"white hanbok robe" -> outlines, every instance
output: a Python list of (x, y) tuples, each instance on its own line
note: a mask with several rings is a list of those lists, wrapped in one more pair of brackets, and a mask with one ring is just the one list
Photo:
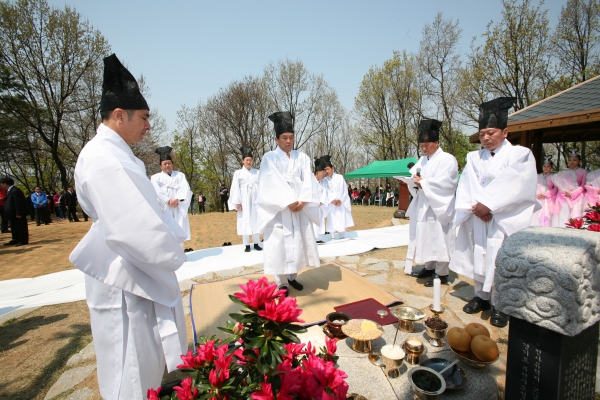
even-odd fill
[(249, 170), (243, 167), (235, 172), (232, 181), (228, 202), (229, 209), (235, 209), (238, 204), (242, 206), (242, 211), (237, 211), (237, 235), (251, 235), (259, 233), (256, 205), (257, 193), (257, 189), (259, 170), (252, 168)]
[(324, 178), (317, 182), (317, 186), (319, 199), (320, 203), (319, 208), (319, 224), (313, 223), (315, 236), (317, 240), (320, 240), (321, 236), (326, 232), (325, 227), (325, 218), (329, 213), (329, 209), (330, 205), (328, 201), (328, 193), (327, 182), (325, 178)]
[(600, 168), (590, 172), (586, 174), (585, 195), (585, 210), (589, 209), (589, 207), (594, 206), (598, 203), (599, 199), (600, 189)]
[[(319, 223), (319, 214), (318, 209), (319, 203), (317, 183), (311, 170), (312, 161), (305, 153), (292, 149), (289, 160), (284, 152), (278, 148), (263, 155), (261, 163), (261, 171), (259, 175), (257, 205), (259, 228), (264, 235), (263, 240), (264, 270), (265, 274), (281, 275), (288, 274), (295, 274), (309, 265), (320, 267), (320, 261), (316, 241), (313, 230), (312, 223)], [(298, 212), (292, 212), (287, 206), (297, 201), (305, 202), (304, 208)]]
[(104, 399), (145, 399), (147, 389), (160, 386), (166, 362), (167, 369), (172, 372), (180, 362), (180, 357), (187, 349), (187, 332), (180, 291), (175, 272), (186, 260), (181, 244), (184, 239), (181, 229), (178, 238), (171, 232), (165, 222), (155, 190), (147, 177), (144, 163), (135, 157), (131, 149), (116, 132), (101, 123), (96, 136), (82, 149), (74, 173), (79, 202), (82, 208), (94, 221), (89, 231), (70, 254), (70, 261), (86, 275), (86, 298), (90, 312), (92, 332), (96, 351), (98, 380), (100, 393)]
[(188, 216), (188, 209), (190, 206), (192, 198), (192, 193), (190, 187), (184, 174), (178, 171), (172, 171), (171, 175), (161, 171), (162, 172), (152, 175), (151, 179), (156, 188), (158, 188), (157, 193), (162, 201), (166, 203), (172, 199), (176, 199), (180, 200), (177, 207), (171, 207), (166, 205), (172, 216), (177, 223), (183, 230), (186, 234), (186, 240), (190, 240), (190, 226)]
[(455, 194), (458, 180), (458, 165), (454, 156), (439, 149), (430, 157), (423, 156), (410, 170), (411, 176), (417, 175), (417, 167), (421, 169), (421, 189), (417, 191), (415, 182), (413, 178), (396, 177), (406, 183), (413, 197), (406, 214), (410, 218), (409, 227), (409, 242), (406, 262), (405, 273), (411, 274), (413, 263), (422, 264), (433, 261), (440, 262), (449, 262), (453, 249), (455, 232), (452, 228), (452, 220), (454, 213)]
[[(329, 218), (331, 221), (331, 234), (336, 231), (341, 232), (345, 232), (350, 227), (354, 226), (354, 223), (351, 212), (351, 202), (348, 193), (348, 186), (342, 175), (333, 172), (333, 174), (328, 182), (329, 191), (328, 198), (330, 204), (329, 207)], [(335, 200), (341, 200), (341, 205), (337, 206), (330, 203)]]
[[(513, 146), (505, 139), (500, 148), (496, 149), (494, 158), (486, 149), (467, 153), (467, 162), (457, 188), (453, 227), (458, 230), (454, 250), (450, 262), (449, 269), (483, 284), (483, 292), (491, 292), (493, 286), (496, 256), (505, 238), (530, 225), (533, 213), (539, 206), (536, 197), (537, 174), (535, 159), (530, 149), (519, 146)], [(475, 203), (481, 203), (489, 208), (493, 216), (491, 221), (484, 222), (472, 213), (471, 208)]]

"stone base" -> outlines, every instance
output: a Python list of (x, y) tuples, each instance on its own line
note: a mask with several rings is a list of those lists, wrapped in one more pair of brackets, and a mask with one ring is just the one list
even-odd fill
[(505, 395), (506, 399), (540, 400), (567, 399), (573, 400), (594, 399), (596, 377), (596, 366), (598, 351), (599, 322), (597, 322), (574, 337), (566, 336), (515, 317), (511, 317), (509, 329)]

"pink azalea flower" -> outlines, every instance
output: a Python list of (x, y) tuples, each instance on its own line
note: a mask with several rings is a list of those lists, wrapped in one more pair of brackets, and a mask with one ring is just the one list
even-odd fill
[(581, 229), (584, 223), (583, 218), (577, 219), (570, 218), (568, 223), (564, 224), (568, 227), (575, 229)]
[(287, 344), (284, 344), (283, 346), (287, 352), (283, 357), (282, 357), (284, 361), (293, 361), (296, 357), (300, 355), (306, 354), (308, 353), (304, 350), (305, 346), (303, 343), (298, 343), (298, 344), (291, 342)]
[[(258, 391), (251, 394), (251, 399), (254, 400), (274, 400), (274, 396), (272, 390), (271, 384), (264, 382), (262, 383), (261, 384), (261, 391)], [(266, 378), (265, 376), (265, 380), (266, 382)]]
[(281, 385), (279, 391), (277, 395), (277, 400), (295, 400), (295, 394), (302, 391), (302, 377), (303, 369), (300, 367), (293, 369), (291, 363), (283, 363), (278, 366), (278, 371), (284, 373), (280, 375), (281, 379)]
[(583, 217), (583, 218), (588, 219), (595, 222), (600, 222), (600, 213), (598, 212), (587, 212)]
[(191, 351), (192, 350), (188, 350), (187, 355), (182, 355), (180, 356), (183, 361), (183, 364), (178, 365), (177, 368), (180, 369), (198, 369), (202, 367), (203, 365), (203, 360), (197, 356), (194, 356)]
[(159, 394), (162, 388), (163, 387), (157, 387), (159, 388), (155, 390), (153, 389), (148, 389), (147, 394), (147, 399), (150, 400), (160, 400)]
[(230, 372), (229, 370), (225, 370), (218, 368), (212, 370), (209, 372), (209, 376), (208, 378), (210, 383), (214, 388), (218, 388), (222, 387), (224, 383), (230, 376)]
[(197, 356), (200, 360), (208, 362), (212, 362), (215, 356), (215, 340), (209, 340), (203, 345), (201, 345), (197, 346), (197, 351), (198, 355)]
[(337, 350), (337, 340), (335, 339), (329, 339), (326, 335), (326, 344), (327, 352), (329, 356), (333, 356)]
[(593, 224), (589, 226), (588, 226), (587, 230), (591, 231), (600, 232), (600, 224)]
[(190, 377), (185, 379), (181, 382), (181, 386), (175, 386), (174, 389), (179, 400), (192, 400), (196, 399), (199, 393), (197, 388), (195, 387), (192, 388), (192, 378)]
[(258, 311), (258, 315), (265, 318), (278, 323), (282, 323), (305, 322), (297, 318), (302, 312), (302, 310), (297, 308), (297, 302), (295, 298), (289, 297), (284, 297), (283, 295), (279, 298), (279, 302), (271, 301), (264, 304), (264, 310)]
[(215, 367), (218, 369), (228, 370), (229, 366), (231, 363), (233, 356), (233, 354), (226, 356), (226, 352), (228, 351), (228, 345), (222, 345), (216, 349), (215, 354), (216, 358), (214, 360)]
[(249, 280), (246, 285), (239, 285), (243, 292), (243, 293), (237, 292), (233, 295), (255, 311), (263, 308), (264, 304), (271, 301), (285, 293), (285, 290), (277, 290), (277, 284), (273, 284), (269, 285), (267, 277), (264, 277), (257, 281)]

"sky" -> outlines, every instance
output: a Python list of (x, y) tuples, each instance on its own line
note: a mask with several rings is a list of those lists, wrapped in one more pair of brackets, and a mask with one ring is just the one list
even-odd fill
[[(485, 32), (487, 23), (501, 19), (501, 0), (304, 0), (295, 2), (284, 0), (168, 0), (47, 0), (51, 6), (62, 8), (66, 5), (74, 8), (107, 38), (113, 52), (125, 63), (136, 78), (143, 74), (150, 89), (149, 103), (166, 121), (170, 130), (176, 129), (177, 111), (184, 105), (192, 107), (216, 94), (233, 81), (260, 74), (268, 64), (288, 59), (301, 61), (310, 73), (321, 75), (336, 91), (343, 106), (350, 111), (362, 80), (370, 67), (382, 64), (393, 56), (394, 50), (417, 52), (423, 27), (433, 21), (438, 12), (442, 12), (445, 19), (459, 20), (462, 31), (460, 50), (468, 54), (472, 38)], [(565, 0), (547, 0), (543, 6), (549, 9), (550, 26), (555, 27)]]

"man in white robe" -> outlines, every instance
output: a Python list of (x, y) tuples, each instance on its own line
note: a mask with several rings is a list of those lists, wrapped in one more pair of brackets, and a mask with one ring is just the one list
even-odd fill
[(188, 209), (192, 199), (192, 193), (190, 187), (184, 174), (173, 169), (174, 167), (171, 155), (172, 148), (168, 146), (156, 148), (155, 153), (159, 155), (159, 160), (161, 172), (151, 176), (151, 180), (159, 197), (164, 203), (175, 221), (183, 230), (186, 234), (186, 240), (191, 240), (188, 213)]
[(318, 194), (320, 203), (319, 208), (319, 224), (315, 223), (313, 224), (316, 241), (317, 244), (323, 244), (322, 236), (325, 234), (325, 217), (329, 212), (328, 191), (326, 184), (325, 162), (321, 159), (317, 158), (314, 163), (314, 177), (317, 182)]
[(528, 148), (512, 145), (506, 138), (508, 134), (507, 125), (508, 109), (512, 107), (513, 99), (505, 97), (481, 104), (479, 118), (480, 140), (484, 149), (468, 153), (467, 162), (458, 185), (455, 204), (454, 227), (458, 229), (454, 252), (450, 264), (450, 269), (474, 280), (475, 297), (463, 307), (463, 311), (470, 314), (492, 309), (490, 324), (503, 328), (508, 322), (508, 316), (492, 308), (493, 297), (502, 293), (494, 294), (494, 276), (496, 255), (505, 238), (530, 225), (533, 212), (537, 203), (535, 195), (537, 178), (536, 163), (532, 153)]
[(264, 274), (274, 274), (275, 282), (282, 288), (288, 290), (288, 284), (298, 291), (304, 287), (296, 280), (297, 273), (308, 265), (320, 267), (320, 261), (312, 223), (319, 223), (319, 202), (317, 185), (311, 169), (311, 160), (304, 152), (293, 150), (294, 140), (294, 132), (292, 118), (290, 112), (278, 112), (269, 116), (275, 128), (277, 148), (265, 154), (262, 159), (258, 185), (258, 196), (257, 200), (259, 228), (263, 234), (264, 266)]
[(235, 172), (233, 176), (228, 202), (228, 208), (237, 210), (237, 233), (242, 236), (245, 247), (245, 252), (251, 252), (250, 239), (251, 234), (255, 250), (262, 251), (260, 244), (260, 232), (258, 226), (256, 201), (257, 199), (257, 188), (259, 173), (258, 169), (252, 168), (253, 162), (252, 147), (244, 146), (240, 148), (242, 155), (242, 161), (243, 167)]
[(100, 109), (103, 122), (98, 128), (97, 135), (81, 150), (75, 170), (76, 187), (81, 208), (94, 220), (90, 230), (71, 253), (70, 261), (85, 274), (86, 295), (97, 361), (97, 371), (100, 394), (105, 399), (140, 400), (146, 398), (147, 390), (160, 386), (166, 364), (168, 371), (174, 371), (180, 362), (180, 357), (187, 349), (187, 332), (180, 291), (175, 272), (186, 260), (181, 245), (185, 236), (180, 228), (172, 232), (165, 223), (155, 191), (147, 176), (143, 162), (135, 157), (129, 145), (141, 141), (149, 129), (149, 107), (140, 92), (137, 82), (113, 54), (104, 59), (104, 80)]
[(332, 235), (336, 230), (338, 233), (338, 239), (344, 239), (347, 228), (354, 226), (354, 223), (351, 212), (351, 202), (348, 193), (348, 186), (343, 176), (336, 173), (329, 155), (325, 155), (320, 158), (325, 162), (325, 171), (329, 179), (327, 184), (329, 189), (328, 200), (330, 204), (327, 226)]
[(410, 170), (411, 178), (397, 177), (406, 183), (413, 197), (405, 216), (410, 217), (409, 234), (409, 244), (406, 259), (405, 273), (411, 274), (413, 263), (425, 264), (425, 268), (420, 271), (416, 278), (430, 278), (423, 284), (427, 287), (432, 287), (434, 278), (438, 277), (443, 285), (448, 283), (449, 263), (454, 244), (455, 232), (452, 228), (452, 218), (454, 214), (455, 193), (458, 181), (458, 165), (454, 156), (443, 151), (439, 146), (439, 130), (442, 122), (432, 119), (421, 120), (419, 126), (419, 142), (424, 155), (419, 160)]

